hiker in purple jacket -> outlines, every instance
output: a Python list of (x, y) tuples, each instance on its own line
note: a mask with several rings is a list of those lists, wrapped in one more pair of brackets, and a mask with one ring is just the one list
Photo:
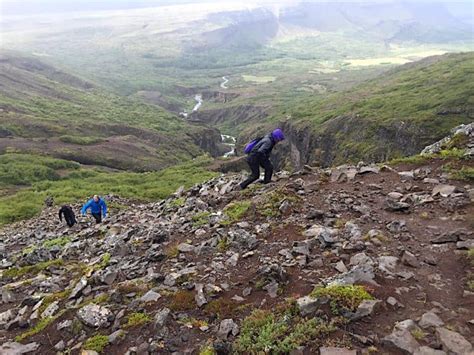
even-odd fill
[(244, 181), (239, 186), (244, 189), (253, 182), (259, 179), (261, 166), (265, 171), (265, 175), (263, 183), (267, 184), (271, 182), (273, 171), (273, 166), (269, 159), (273, 147), (279, 142), (285, 139), (284, 135), (281, 129), (277, 128), (271, 133), (263, 137), (264, 138), (254, 140), (247, 145), (245, 151), (248, 155), (247, 162), (251, 170), (251, 175)]

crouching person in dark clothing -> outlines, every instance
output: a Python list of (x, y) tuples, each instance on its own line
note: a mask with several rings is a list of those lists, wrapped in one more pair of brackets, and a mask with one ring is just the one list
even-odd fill
[(67, 205), (63, 205), (59, 211), (59, 218), (62, 223), (62, 216), (64, 216), (64, 218), (68, 226), (71, 227), (75, 224), (77, 223), (74, 212), (73, 211), (71, 207)]
[(274, 146), (279, 142), (285, 139), (284, 135), (281, 129), (275, 129), (273, 132), (258, 140), (251, 141), (244, 151), (248, 152), (247, 162), (251, 170), (251, 175), (244, 181), (239, 186), (244, 189), (253, 182), (259, 179), (261, 166), (264, 170), (266, 174), (262, 183), (267, 184), (271, 182), (273, 171), (273, 166), (269, 159), (271, 153)]
[(107, 206), (104, 200), (97, 195), (94, 195), (92, 199), (91, 199), (82, 207), (81, 212), (82, 215), (85, 216), (88, 209), (90, 209), (92, 215), (95, 219), (97, 223), (101, 223), (102, 219), (106, 217), (107, 213)]

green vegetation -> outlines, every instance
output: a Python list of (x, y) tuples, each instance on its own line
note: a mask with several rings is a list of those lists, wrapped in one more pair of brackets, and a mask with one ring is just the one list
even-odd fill
[(75, 170), (79, 168), (79, 164), (64, 160), (41, 156), (24, 154), (14, 154), (8, 154), (0, 155), (0, 188), (10, 187), (18, 185), (30, 185), (33, 183), (47, 180), (53, 181), (61, 179), (57, 171), (63, 169)]
[(135, 327), (140, 326), (147, 323), (151, 321), (151, 317), (147, 314), (142, 312), (131, 313), (127, 318), (127, 322), (124, 327), (125, 328)]
[(195, 309), (196, 306), (193, 292), (185, 290), (179, 290), (172, 294), (171, 295), (171, 300), (168, 307), (173, 311), (187, 311)]
[(199, 352), (199, 355), (215, 355), (216, 353), (214, 349), (211, 345), (206, 345), (202, 347)]
[(333, 323), (328, 323), (318, 318), (304, 319), (298, 316), (298, 312), (290, 308), (274, 312), (263, 310), (254, 310), (242, 323), (240, 334), (234, 344), (234, 350), (238, 353), (273, 353), (277, 354), (290, 352), (290, 351), (311, 341), (315, 341), (320, 337), (326, 336), (337, 329)]
[(465, 150), (464, 149), (452, 148), (450, 149), (445, 149), (440, 151), (439, 155), (441, 159), (458, 159), (456, 160), (464, 159)]
[(83, 347), (84, 347), (85, 350), (90, 350), (95, 351), (100, 354), (109, 343), (108, 336), (102, 335), (96, 335), (92, 337), (88, 339), (87, 339)]
[(165, 254), (166, 254), (168, 258), (176, 258), (179, 254), (178, 244), (173, 244), (175, 245), (169, 245), (165, 250)]
[(252, 204), (251, 201), (244, 200), (242, 201), (238, 201), (231, 203), (224, 208), (224, 212), (226, 219), (220, 223), (224, 225), (229, 225), (233, 223), (237, 222), (243, 218), (246, 214)]
[[(399, 67), (380, 77), (365, 82), (345, 92), (329, 94), (326, 98), (314, 98), (312, 94), (296, 100), (294, 105), (287, 105), (271, 117), (274, 121), (284, 116), (291, 115), (293, 124), (298, 130), (311, 129), (320, 136), (329, 136), (334, 139), (335, 155), (334, 164), (344, 163), (348, 161), (369, 160), (380, 161), (402, 156), (415, 146), (419, 149), (447, 135), (452, 126), (473, 121), (468, 112), (474, 107), (474, 100), (471, 91), (472, 67), (474, 63), (474, 53), (467, 53), (446, 55), (433, 60), (420, 61), (408, 67)], [(395, 137), (401, 133), (410, 144), (401, 144)], [(451, 113), (450, 108), (462, 108), (461, 112)]]
[(101, 258), (101, 262), (98, 265), (98, 266), (100, 269), (104, 269), (109, 265), (111, 257), (110, 253), (106, 252), (108, 253), (104, 253)]
[(264, 196), (264, 200), (260, 203), (259, 210), (262, 215), (269, 217), (277, 217), (280, 213), (279, 208), (282, 203), (286, 200), (292, 203), (296, 203), (299, 199), (298, 197), (286, 191), (279, 189), (269, 193)]
[(59, 137), (59, 140), (65, 143), (68, 143), (80, 145), (91, 145), (99, 143), (103, 141), (103, 139), (95, 137), (87, 137), (75, 136), (65, 135)]
[(180, 198), (173, 199), (170, 204), (171, 206), (176, 207), (181, 207), (185, 205), (186, 199), (184, 197), (180, 197)]
[[(41, 211), (44, 199), (48, 196), (52, 196), (57, 204), (68, 203), (86, 198), (96, 193), (103, 195), (110, 193), (137, 200), (148, 201), (165, 198), (175, 191), (178, 187), (183, 185), (188, 188), (195, 184), (210, 179), (218, 174), (204, 169), (211, 159), (207, 157), (202, 157), (191, 162), (186, 163), (157, 172), (140, 173), (124, 172), (108, 173), (90, 169), (78, 168), (78, 165), (60, 160), (48, 158), (43, 162), (41, 156), (15, 154), (0, 156), (5, 162), (0, 168), (3, 173), (3, 178), (0, 182), (0, 188), (8, 188), (21, 181), (31, 185), (11, 195), (0, 197), (0, 225), (13, 222), (32, 217)], [(30, 171), (23, 167), (9, 169), (17, 165), (16, 160), (22, 161), (33, 169), (39, 169), (42, 165), (36, 165), (34, 161), (37, 157), (48, 170), (51, 165), (58, 169), (65, 167), (74, 168), (74, 171), (64, 178), (60, 178), (52, 173), (36, 175), (33, 171), (21, 178), (15, 177), (18, 170)]]
[(222, 237), (219, 241), (217, 245), (217, 249), (222, 253), (228, 250), (230, 243), (227, 237)]
[(474, 168), (472, 167), (464, 166), (457, 170), (452, 170), (450, 176), (453, 179), (465, 181), (469, 182), (473, 182), (474, 180)]
[(329, 298), (332, 312), (335, 314), (341, 314), (346, 311), (350, 311), (352, 312), (356, 311), (361, 302), (365, 300), (372, 300), (373, 298), (366, 290), (363, 286), (353, 285), (332, 285), (334, 286), (316, 287), (311, 294), (311, 297), (318, 298), (325, 297)]
[(192, 216), (193, 226), (195, 228), (203, 226), (209, 223), (209, 218), (211, 214), (211, 213), (207, 211), (203, 211), (196, 214)]
[(23, 333), (22, 333), (14, 338), (16, 342), (20, 342), (42, 331), (49, 325), (57, 319), (57, 317), (47, 317), (38, 321), (35, 326), (34, 326)]
[(411, 333), (416, 340), (420, 340), (424, 339), (427, 335), (424, 331), (418, 328), (411, 330)]
[(39, 314), (40, 314), (51, 304), (56, 301), (60, 301), (65, 299), (68, 298), (71, 293), (71, 289), (66, 289), (66, 290), (51, 294), (52, 295), (45, 296), (39, 309)]
[(21, 277), (27, 275), (36, 274), (41, 272), (50, 267), (57, 267), (64, 265), (63, 259), (54, 259), (52, 260), (38, 263), (34, 265), (30, 265), (18, 268), (13, 267), (4, 271), (2, 278), (16, 278)]
[(420, 164), (424, 163), (430, 159), (431, 159), (432, 155), (415, 155), (411, 156), (392, 159), (386, 163), (389, 165), (394, 165), (394, 166), (402, 164)]
[(215, 299), (206, 304), (204, 308), (204, 312), (208, 315), (215, 315), (221, 319), (228, 317), (234, 317), (239, 311), (239, 307), (241, 307), (235, 300), (229, 299), (221, 297), (222, 298)]
[(467, 253), (468, 260), (470, 260), (471, 265), (473, 265), (474, 267), (474, 248), (470, 248)]
[(66, 236), (64, 237), (60, 237), (44, 241), (42, 245), (45, 248), (51, 248), (56, 247), (56, 246), (61, 248), (70, 243), (71, 239), (71, 238)]

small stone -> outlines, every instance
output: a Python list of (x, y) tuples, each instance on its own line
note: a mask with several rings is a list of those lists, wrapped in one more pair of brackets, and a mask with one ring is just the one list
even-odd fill
[(284, 200), (279, 207), (279, 210), (282, 215), (283, 216), (287, 216), (291, 214), (292, 210), (292, 208), (290, 203), (288, 200)]
[(108, 336), (108, 340), (110, 344), (114, 344), (115, 345), (119, 343), (125, 338), (126, 332), (120, 329), (119, 329)]
[(403, 196), (404, 195), (398, 192), (390, 192), (387, 196), (391, 199), (397, 201), (399, 201)]
[(52, 303), (45, 309), (41, 315), (41, 318), (46, 318), (51, 317), (56, 313), (59, 308), (59, 301), (56, 301)]
[(177, 246), (177, 248), (178, 250), (183, 253), (193, 252), (195, 249), (196, 248), (192, 245), (187, 243), (182, 243)]
[(302, 316), (306, 316), (311, 314), (315, 312), (319, 307), (321, 304), (319, 299), (315, 298), (312, 297), (308, 295), (297, 299), (296, 302)]
[(225, 339), (231, 334), (235, 336), (239, 333), (239, 329), (237, 324), (231, 319), (225, 319), (221, 321), (217, 334), (218, 338)]
[(338, 272), (343, 273), (349, 272), (348, 271), (348, 270), (343, 261), (339, 261), (335, 266), (335, 268)]
[(473, 249), (474, 247), (474, 239), (470, 239), (472, 240), (461, 241), (457, 242), (456, 245), (457, 249), (468, 249), (466, 250)]
[(271, 298), (276, 298), (278, 295), (279, 286), (277, 282), (275, 281), (272, 282), (264, 287), (263, 289), (267, 290), (268, 293)]
[(154, 323), (156, 328), (160, 328), (163, 327), (171, 311), (167, 308), (163, 308), (155, 315), (154, 319)]
[(196, 283), (195, 288), (197, 292), (195, 296), (195, 300), (198, 307), (202, 307), (204, 305), (208, 303), (208, 301), (207, 301), (203, 291), (204, 285), (202, 284), (197, 284)]
[(87, 285), (87, 278), (84, 277), (80, 279), (74, 287), (70, 294), (69, 299), (74, 299), (80, 296), (82, 291)]
[(402, 256), (401, 261), (404, 265), (416, 268), (419, 267), (420, 264), (416, 256), (410, 252), (409, 251), (405, 251)]
[(62, 340), (61, 340), (54, 346), (55, 350), (59, 351), (63, 351), (64, 350), (66, 346), (64, 341)]
[(112, 285), (116, 279), (118, 275), (118, 272), (114, 271), (108, 271), (102, 276), (101, 280), (104, 284), (108, 285)]
[(146, 303), (158, 301), (161, 297), (162, 296), (158, 293), (152, 290), (150, 290), (140, 298), (140, 302)]
[(103, 326), (108, 323), (108, 319), (111, 314), (110, 310), (104, 307), (94, 304), (89, 304), (80, 309), (77, 313), (78, 318), (86, 325), (92, 327), (98, 328)]
[(365, 317), (372, 315), (375, 311), (377, 307), (377, 306), (381, 304), (381, 301), (377, 300), (365, 300), (360, 303), (354, 315), (350, 316), (351, 320), (358, 320)]
[(398, 302), (394, 297), (390, 296), (391, 297), (388, 297), (386, 301), (389, 305), (394, 306), (398, 304)]

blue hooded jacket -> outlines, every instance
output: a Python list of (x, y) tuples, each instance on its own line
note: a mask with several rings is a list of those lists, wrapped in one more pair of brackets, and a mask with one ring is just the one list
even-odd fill
[(107, 206), (104, 200), (100, 198), (96, 203), (92, 197), (86, 204), (82, 207), (81, 212), (82, 215), (85, 215), (87, 210), (90, 208), (92, 214), (101, 214), (101, 212), (103, 216), (106, 216), (107, 212)]

